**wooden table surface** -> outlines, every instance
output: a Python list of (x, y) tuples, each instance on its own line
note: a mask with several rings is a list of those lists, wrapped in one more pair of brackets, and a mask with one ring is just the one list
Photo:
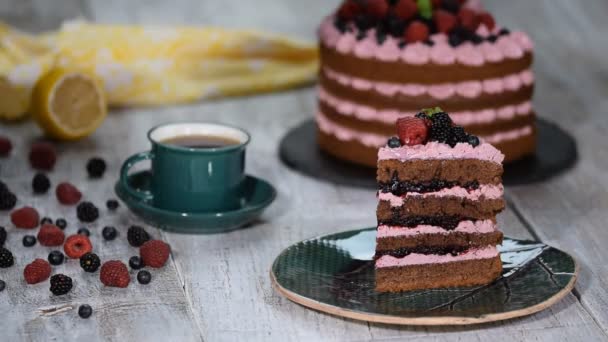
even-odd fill
[[(439, 341), (608, 340), (608, 229), (604, 229), (608, 218), (608, 122), (606, 115), (608, 83), (608, 20), (608, 2), (601, 0), (572, 1), (568, 0), (487, 0), (486, 4), (506, 26), (525, 29), (536, 41), (537, 94), (534, 102), (540, 115), (564, 126), (578, 141), (580, 161), (572, 171), (544, 183), (507, 189), (508, 208), (499, 220), (507, 236), (538, 239), (574, 254), (582, 266), (576, 289), (557, 305), (530, 317), (470, 327), (398, 327), (345, 320), (308, 310), (280, 297), (271, 287), (268, 272), (274, 257), (288, 245), (315, 235), (375, 225), (375, 200), (374, 192), (327, 184), (293, 172), (279, 162), (276, 151), (281, 138), (291, 127), (312, 116), (316, 107), (313, 87), (266, 95), (154, 109), (132, 109), (113, 112), (94, 136), (77, 143), (60, 145), (60, 159), (50, 179), (55, 183), (69, 180), (85, 191), (85, 197), (101, 205), (113, 195), (113, 186), (121, 161), (131, 154), (148, 148), (144, 132), (155, 124), (173, 120), (215, 120), (246, 127), (254, 135), (247, 156), (248, 172), (271, 181), (279, 191), (278, 198), (253, 228), (226, 234), (203, 236), (167, 234), (149, 227), (154, 236), (168, 241), (173, 249), (173, 257), (166, 268), (153, 272), (153, 282), (148, 286), (133, 284), (127, 289), (106, 288), (99, 283), (97, 275), (85, 276), (73, 260), (57, 269), (75, 277), (75, 289), (67, 296), (51, 297), (46, 284), (26, 287), (21, 274), (24, 265), (36, 257), (46, 257), (50, 249), (39, 246), (25, 250), (21, 245), (22, 233), (11, 228), (8, 246), (16, 252), (17, 266), (0, 272), (9, 285), (0, 296), (0, 341), (245, 341), (394, 340)], [(81, 17), (101, 22), (163, 24), (211, 24), (229, 27), (253, 27), (313, 39), (317, 22), (335, 6), (338, 0), (266, 0), (248, 1), (144, 0), (132, 1), (110, 0), (5, 0), (0, 3), (0, 19), (28, 30), (55, 29), (63, 19)], [(17, 146), (13, 158), (1, 161), (0, 177), (21, 194), (20, 203), (34, 205), (45, 215), (68, 218), (68, 233), (77, 231), (74, 209), (57, 206), (51, 196), (29, 197), (32, 174), (24, 157), (30, 142), (41, 134), (34, 124), (27, 122), (14, 125), (0, 125), (0, 134), (11, 136)], [(123, 207), (117, 214), (105, 214), (91, 227), (98, 252), (104, 260), (113, 257), (126, 260), (137, 252), (125, 242), (126, 226), (140, 222)], [(44, 318), (37, 311), (42, 308), (90, 303), (96, 312), (90, 320), (80, 320), (74, 310)], [(109, 162), (109, 171), (103, 181), (87, 181), (84, 169), (85, 161), (96, 154)], [(116, 242), (102, 242), (100, 230), (104, 225), (116, 225), (122, 234)], [(0, 225), (11, 227), (7, 214), (1, 214)]]

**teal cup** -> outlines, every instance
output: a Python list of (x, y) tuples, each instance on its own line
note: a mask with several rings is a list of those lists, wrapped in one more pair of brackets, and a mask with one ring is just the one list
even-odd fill
[[(152, 146), (150, 151), (138, 153), (128, 158), (121, 167), (120, 181), (124, 189), (132, 196), (142, 201), (148, 201), (160, 209), (181, 212), (220, 212), (238, 209), (244, 200), (243, 183), (245, 176), (245, 151), (251, 135), (241, 129), (221, 124), (209, 123), (186, 122), (164, 124), (151, 129), (147, 134)], [(194, 148), (165, 143), (165, 141), (181, 136), (204, 136), (223, 137), (238, 143), (226, 146), (206, 148), (202, 147)], [(130, 169), (136, 164), (147, 160), (151, 161), (151, 186), (148, 192), (130, 186), (128, 179)]]

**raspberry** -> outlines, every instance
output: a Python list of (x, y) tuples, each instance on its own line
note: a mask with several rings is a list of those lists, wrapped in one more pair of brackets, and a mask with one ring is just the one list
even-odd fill
[(162, 241), (158, 240), (152, 240), (143, 244), (140, 249), (140, 256), (142, 260), (144, 265), (149, 266), (154, 268), (158, 268), (163, 267), (167, 260), (170, 254), (170, 246), (166, 243)]
[(346, 0), (340, 7), (337, 12), (339, 18), (345, 20), (351, 20), (357, 15), (361, 12), (361, 6), (356, 2), (352, 0)]
[(96, 272), (100, 265), (100, 258), (95, 254), (90, 252), (85, 254), (80, 258), (80, 265), (86, 273), (87, 272), (92, 273)]
[(5, 157), (9, 155), (12, 150), (12, 144), (10, 140), (6, 137), (4, 136), (0, 136), (0, 156)]
[(6, 268), (11, 267), (14, 263), (14, 259), (13, 255), (8, 249), (4, 248), (0, 248), (0, 268)]
[(126, 266), (123, 262), (116, 260), (112, 260), (103, 264), (101, 268), (100, 275), (100, 280), (104, 285), (114, 287), (125, 288), (129, 286), (130, 280), (130, 276), (128, 270)]
[(478, 19), (480, 23), (484, 25), (491, 31), (495, 28), (495, 20), (493, 16), (489, 13), (487, 12), (483, 12), (479, 14), (478, 15)]
[(38, 226), (39, 218), (39, 214), (34, 208), (30, 207), (24, 207), (16, 210), (11, 213), (11, 221), (17, 228), (30, 229), (36, 228)]
[(99, 217), (99, 213), (98, 209), (93, 203), (89, 202), (83, 202), (78, 205), (77, 210), (77, 216), (81, 222), (94, 222)]
[(418, 7), (415, 1), (413, 0), (401, 0), (395, 5), (394, 10), (394, 12), (396, 16), (402, 19), (406, 20), (412, 18), (418, 11)]
[(56, 188), (56, 196), (58, 200), (61, 204), (68, 205), (73, 205), (79, 202), (82, 198), (82, 194), (76, 187), (69, 183), (65, 182), (59, 184)]
[(458, 15), (458, 16), (461, 26), (467, 29), (472, 31), (476, 31), (480, 23), (475, 11), (469, 8), (464, 7), (459, 10)]
[(4, 227), (0, 227), (0, 247), (1, 247), (5, 244), (7, 237), (7, 233), (5, 228)]
[(67, 294), (72, 288), (72, 279), (64, 274), (56, 274), (51, 277), (50, 282), (50, 290), (53, 294), (58, 296)]
[(7, 190), (3, 191), (0, 191), (0, 210), (10, 210), (14, 208), (16, 204), (17, 200), (17, 198), (15, 194)]
[(373, 17), (377, 19), (379, 19), (383, 18), (388, 14), (389, 8), (388, 2), (385, 0), (367, 0), (366, 5), (366, 12)]
[(407, 118), (402, 118), (397, 121), (397, 129), (400, 141), (403, 145), (407, 145), (411, 146), (425, 143), (427, 138), (428, 133), (428, 129), (424, 119), (417, 118), (413, 117), (405, 117)]
[(42, 246), (58, 246), (62, 245), (65, 239), (65, 236), (62, 230), (58, 227), (54, 225), (50, 224), (44, 224), (40, 229), (38, 233), (38, 240)]
[(86, 168), (90, 178), (101, 178), (105, 172), (106, 170), (106, 163), (103, 159), (99, 158), (93, 158), (88, 161)]
[(47, 142), (37, 142), (32, 145), (30, 151), (29, 158), (31, 166), (35, 169), (44, 170), (49, 170), (53, 169), (57, 158), (57, 154), (54, 146)]
[(413, 21), (406, 30), (405, 35), (405, 40), (409, 43), (415, 42), (419, 42), (427, 40), (429, 36), (429, 29), (427, 25), (420, 21)]
[(127, 239), (130, 245), (134, 247), (139, 247), (141, 246), (146, 242), (150, 240), (150, 236), (149, 235), (144, 229), (144, 228), (137, 226), (131, 226), (128, 230), (127, 235)]
[(31, 284), (36, 284), (44, 281), (50, 277), (51, 271), (51, 267), (49, 263), (45, 260), (41, 259), (35, 259), (34, 261), (26, 266), (24, 270), (24, 276), (26, 283)]
[(69, 236), (65, 242), (64, 247), (64, 251), (67, 256), (74, 259), (78, 259), (87, 253), (92, 251), (92, 244), (87, 236), (77, 234), (75, 235)]
[(51, 185), (49, 178), (44, 174), (42, 173), (38, 173), (33, 177), (32, 182), (32, 187), (35, 194), (43, 194), (47, 193)]
[(433, 18), (438, 32), (447, 33), (451, 31), (457, 25), (458, 21), (456, 16), (444, 10), (435, 11)]

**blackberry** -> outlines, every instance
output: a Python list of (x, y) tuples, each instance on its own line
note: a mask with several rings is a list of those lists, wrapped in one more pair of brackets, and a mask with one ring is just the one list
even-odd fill
[(65, 258), (63, 253), (59, 251), (53, 251), (51, 252), (50, 252), (47, 258), (50, 264), (55, 266), (60, 265), (63, 263), (64, 259)]
[(78, 314), (81, 318), (86, 319), (90, 317), (92, 315), (93, 311), (92, 307), (90, 305), (84, 304), (80, 306), (78, 310)]
[(5, 290), (6, 286), (6, 285), (5, 281), (1, 280), (0, 281), (0, 292), (3, 292)]
[(118, 201), (114, 199), (111, 199), (106, 202), (106, 206), (109, 210), (113, 211), (119, 208), (119, 203)]
[(399, 40), (398, 47), (401, 49), (405, 48), (407, 46), (407, 42), (405, 40), (401, 40), (400, 42)]
[(334, 25), (341, 33), (345, 33), (347, 30), (347, 22), (344, 20), (337, 17), (336, 17), (334, 21)]
[(0, 247), (1, 247), (5, 244), (7, 237), (7, 233), (5, 228), (0, 226)]
[(88, 161), (86, 168), (88, 173), (91, 178), (101, 178), (105, 172), (106, 170), (106, 163), (103, 159), (99, 158), (93, 158)]
[(80, 265), (83, 269), (86, 272), (93, 273), (97, 271), (97, 270), (100, 266), (100, 258), (95, 254), (90, 252), (85, 254), (80, 258)]
[(429, 139), (429, 140), (434, 141), (436, 141), (442, 143), (448, 143), (450, 140), (452, 133), (451, 127), (443, 126), (433, 126), (431, 129), (431, 133)]
[(473, 34), (471, 37), (471, 41), (474, 45), (478, 45), (482, 43), (483, 42), (483, 38), (479, 35), (477, 34)]
[(31, 247), (35, 245), (37, 241), (36, 237), (32, 235), (25, 235), (23, 238), (22, 242), (24, 247)]
[(496, 42), (498, 38), (496, 35), (492, 34), (487, 37), (487, 40), (492, 43)]
[(480, 142), (478, 137), (473, 135), (469, 135), (467, 139), (467, 142), (474, 147), (477, 147), (480, 143)]
[(377, 30), (376, 33), (376, 39), (378, 43), (378, 45), (381, 45), (386, 41), (387, 37), (387, 33), (381, 30)]
[(77, 216), (81, 222), (93, 222), (98, 219), (99, 215), (99, 211), (98, 209), (93, 203), (84, 201), (77, 206)]
[(428, 46), (431, 47), (435, 45), (435, 43), (430, 39), (428, 39), (423, 42), (423, 43)]
[(388, 147), (393, 148), (397, 148), (401, 146), (401, 142), (400, 142), (399, 138), (395, 137), (391, 137), (388, 141)]
[(49, 178), (44, 174), (42, 173), (36, 173), (32, 180), (32, 188), (34, 193), (37, 194), (43, 194), (47, 193), (51, 185)]
[(14, 259), (13, 255), (8, 249), (4, 248), (0, 248), (0, 268), (8, 268), (14, 265)]
[(72, 288), (72, 279), (64, 274), (55, 274), (50, 279), (50, 290), (55, 296), (63, 295), (67, 294)]
[(432, 115), (430, 118), (432, 122), (433, 125), (433, 129), (435, 126), (442, 126), (451, 127), (453, 123), (451, 119), (447, 113), (443, 112), (439, 112)]
[(138, 256), (132, 256), (129, 260), (129, 265), (132, 269), (137, 270), (138, 270), (144, 267), (143, 263), (140, 257)]
[(502, 28), (499, 32), (498, 34), (502, 36), (502, 35), (506, 35), (510, 34), (510, 30), (506, 28)]
[(365, 31), (369, 29), (374, 26), (374, 24), (371, 18), (365, 15), (357, 15), (355, 18), (354, 23), (355, 21), (355, 26), (361, 31)]
[(389, 34), (395, 37), (402, 37), (405, 30), (406, 24), (405, 26), (406, 22), (394, 16), (391, 16), (387, 19), (386, 24), (386, 29)]
[(67, 226), (67, 221), (65, 219), (61, 218), (55, 221), (55, 225), (61, 229), (64, 230)]
[(459, 1), (457, 0), (442, 0), (441, 3), (441, 7), (445, 10), (454, 14), (457, 14), (459, 11), (461, 6)]
[(361, 31), (357, 33), (356, 38), (357, 41), (360, 41), (366, 38), (366, 33), (365, 31)]
[(467, 143), (468, 141), (468, 135), (465, 131), (463, 127), (459, 126), (454, 126), (452, 129), (452, 135), (450, 143), (454, 145), (458, 143)]
[(14, 208), (16, 204), (17, 200), (17, 198), (15, 194), (9, 191), (2, 191), (4, 192), (0, 192), (0, 210), (10, 210)]
[(128, 230), (127, 235), (127, 239), (130, 245), (134, 247), (139, 247), (145, 243), (146, 242), (150, 240), (150, 236), (149, 235), (144, 229), (144, 228), (137, 226), (131, 226)]
[(53, 220), (51, 218), (47, 217), (43, 217), (41, 220), (40, 225), (49, 224), (53, 224)]
[(152, 278), (150, 272), (149, 272), (145, 270), (141, 270), (143, 271), (139, 271), (137, 275), (137, 279), (140, 284), (146, 285), (150, 283)]
[(80, 228), (77, 232), (77, 234), (82, 235), (89, 237), (90, 235), (90, 231), (88, 229), (83, 227), (84, 228)]
[(110, 241), (114, 240), (117, 236), (118, 234), (117, 230), (113, 227), (109, 226), (105, 226), (102, 231), (102, 235), (105, 240)]
[(463, 41), (461, 37), (457, 34), (451, 33), (449, 36), (448, 41), (451, 47), (456, 47), (462, 44)]

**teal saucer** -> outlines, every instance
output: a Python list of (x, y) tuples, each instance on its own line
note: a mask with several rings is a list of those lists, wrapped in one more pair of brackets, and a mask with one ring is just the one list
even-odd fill
[[(243, 228), (257, 219), (264, 209), (270, 205), (276, 197), (276, 189), (266, 181), (247, 175), (245, 181), (245, 194), (242, 200), (242, 205), (239, 209), (225, 212), (193, 213), (174, 212), (157, 208), (149, 201), (138, 199), (129, 195), (119, 181), (115, 186), (115, 192), (131, 211), (149, 224), (170, 232), (194, 234), (211, 234), (225, 232)], [(133, 188), (145, 191), (150, 188), (151, 174), (148, 170), (131, 174), (128, 181)]]

